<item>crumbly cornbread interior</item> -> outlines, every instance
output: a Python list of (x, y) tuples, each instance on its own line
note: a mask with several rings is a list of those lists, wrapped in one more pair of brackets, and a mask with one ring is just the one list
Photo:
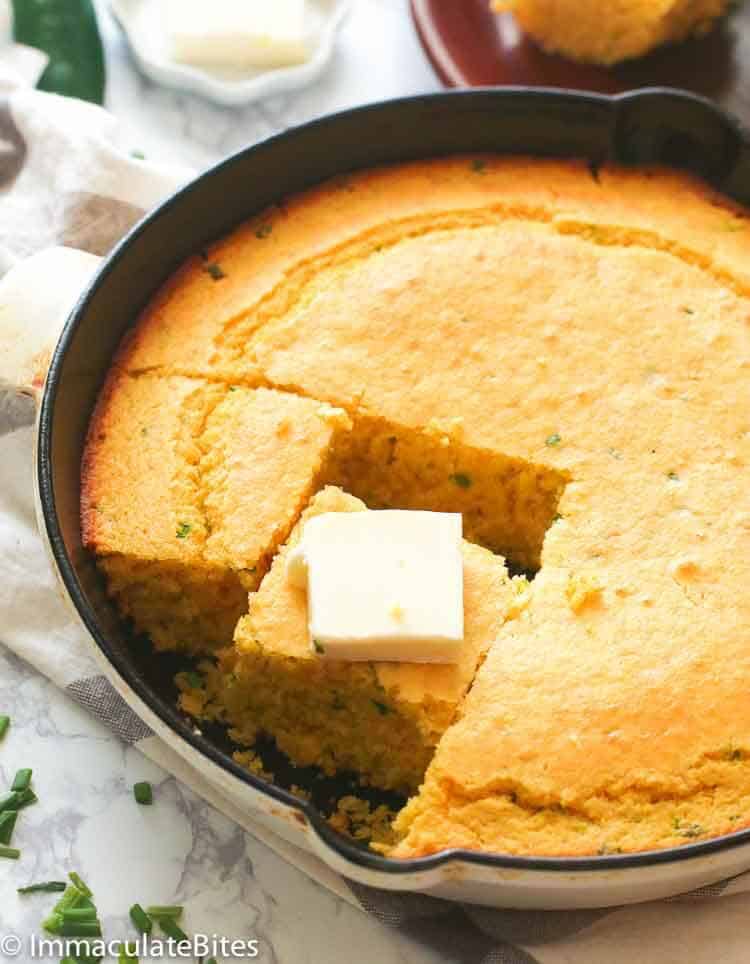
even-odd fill
[(562, 54), (575, 60), (610, 65), (646, 54), (663, 44), (679, 42), (692, 35), (700, 35), (708, 31), (719, 17), (723, 16), (731, 6), (729, 0), (624, 0), (608, 5), (605, 12), (597, 0), (492, 0), (492, 8), (499, 13), (512, 10), (522, 29), (550, 52)]
[(341, 770), (355, 771), (365, 784), (409, 794), (417, 789), (440, 737), (450, 724), (491, 641), (519, 605), (526, 580), (509, 580), (503, 560), (473, 543), (463, 542), (465, 634), (460, 661), (454, 665), (418, 665), (403, 663), (353, 663), (323, 660), (311, 649), (308, 636), (306, 593), (288, 584), (285, 573), (286, 553), (299, 539), (309, 517), (322, 513), (366, 511), (366, 504), (337, 488), (326, 487), (313, 498), (287, 543), (275, 559), (270, 572), (250, 598), (249, 613), (238, 623), (233, 646), (222, 653), (218, 667), (207, 666), (204, 684), (196, 690), (186, 685), (182, 705), (195, 715), (229, 724), (235, 742), (252, 746), (259, 730), (273, 735), (278, 746), (299, 766), (317, 765), (329, 776)]
[[(423, 162), (343, 177), (265, 212), (184, 265), (147, 307), (119, 354), (93, 420), (84, 465), (83, 531), (86, 544), (118, 577), (109, 584), (123, 609), (162, 646), (220, 650), (201, 670), (202, 684), (184, 686), (183, 706), (229, 724), (240, 743), (252, 743), (261, 719), (291, 754), (329, 770), (354, 766), (366, 781), (418, 790), (397, 820), (393, 856), (412, 857), (451, 847), (529, 854), (585, 854), (667, 847), (750, 825), (750, 720), (744, 697), (750, 670), (750, 491), (746, 478), (750, 456), (750, 223), (746, 212), (686, 175), (517, 158), (473, 157)], [(279, 568), (291, 532), (327, 486), (341, 486), (336, 500), (464, 512), (466, 537), (485, 561), (481, 571), (500, 569), (497, 551), (537, 574), (520, 603), (511, 582), (509, 600), (496, 606), (472, 683), (434, 723), (433, 681), (424, 680), (413, 701), (382, 681), (382, 667), (326, 669), (311, 653), (288, 649), (304, 636)], [(140, 589), (179, 565), (207, 587), (203, 599), (180, 583), (174, 597), (189, 599), (187, 616), (161, 589)], [(213, 572), (252, 597), (226, 604), (197, 573)], [(212, 401), (209, 415), (171, 414), (196, 392)], [(153, 449), (135, 429), (143, 410), (159, 425)], [(335, 690), (350, 696), (345, 727), (335, 723)], [(150, 591), (161, 636), (150, 629)], [(216, 631), (201, 639), (212, 616)]]

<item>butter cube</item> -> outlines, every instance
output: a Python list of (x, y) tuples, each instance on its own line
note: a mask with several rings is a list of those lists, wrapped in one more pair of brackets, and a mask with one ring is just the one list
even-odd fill
[(459, 660), (464, 634), (462, 532), (462, 515), (421, 511), (386, 510), (349, 513), (325, 513), (308, 519), (300, 541), (288, 554), (286, 568), (288, 582), (307, 591), (310, 645), (319, 656), (332, 660), (454, 663)]
[(247, 68), (252, 67), (274, 68), (305, 62), (308, 56), (305, 40), (305, 0), (180, 0), (165, 0), (167, 27), (172, 47), (172, 56), (178, 62), (205, 67)]

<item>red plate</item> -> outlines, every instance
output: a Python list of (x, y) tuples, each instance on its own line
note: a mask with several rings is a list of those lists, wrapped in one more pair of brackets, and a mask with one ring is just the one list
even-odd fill
[(512, 85), (558, 87), (605, 93), (614, 93), (646, 86), (669, 86), (683, 88), (712, 98), (750, 126), (750, 2), (742, 4), (707, 37), (662, 49), (646, 58), (609, 69), (582, 65), (545, 53), (520, 33), (511, 14), (495, 15), (489, 10), (489, 0), (411, 0), (412, 14), (423, 45), (437, 73), (445, 85), (450, 87)]

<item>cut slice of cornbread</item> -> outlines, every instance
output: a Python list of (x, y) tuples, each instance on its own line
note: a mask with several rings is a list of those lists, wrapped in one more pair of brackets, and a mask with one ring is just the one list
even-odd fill
[(562, 54), (576, 60), (611, 65), (627, 59), (642, 56), (661, 45), (682, 40), (690, 35), (704, 32), (729, 9), (729, 0), (622, 0), (603, 9), (599, 0), (493, 0), (492, 7), (497, 12), (512, 10), (522, 29), (549, 51)]
[[(463, 542), (465, 637), (460, 662), (454, 665), (337, 662), (320, 659), (309, 647), (306, 592), (290, 585), (286, 576), (286, 554), (299, 539), (306, 520), (319, 513), (367, 511), (363, 502), (331, 486), (316, 495), (251, 601), (249, 614), (240, 620), (235, 636), (235, 648), (222, 652), (220, 670), (207, 669), (206, 693), (201, 697), (204, 716), (214, 713), (231, 727), (232, 736), (240, 743), (251, 745), (259, 732), (267, 732), (297, 765), (317, 765), (330, 775), (344, 769), (357, 772), (364, 782), (386, 789), (412, 791), (419, 783), (441, 735), (451, 722), (486, 650), (499, 631), (526, 585), (525, 580), (509, 580), (503, 561), (483, 548)], [(194, 712), (196, 694), (187, 693), (184, 707)]]
[(284, 540), (314, 488), (321, 465), (335, 436), (350, 425), (345, 414), (311, 400), (264, 389), (238, 389), (177, 376), (162, 379), (145, 375), (137, 378), (115, 373), (102, 396), (89, 433), (83, 465), (82, 527), (84, 544), (95, 551), (113, 597), (139, 630), (149, 634), (158, 648), (204, 650), (229, 643), (238, 618), (246, 609), (247, 591), (257, 586), (277, 545)]

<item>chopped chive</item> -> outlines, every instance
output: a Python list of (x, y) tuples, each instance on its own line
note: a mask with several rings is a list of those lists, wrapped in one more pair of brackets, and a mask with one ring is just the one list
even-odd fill
[(153, 802), (153, 792), (151, 784), (147, 782), (139, 782), (134, 785), (133, 790), (135, 800), (140, 805), (151, 805)]
[(0, 858), (16, 860), (20, 858), (21, 853), (18, 849), (6, 846), (0, 846)]
[(450, 476), (450, 478), (458, 487), (465, 489), (471, 488), (472, 483), (471, 477), (463, 473), (456, 473)]
[(188, 942), (189, 938), (173, 918), (169, 917), (158, 918), (158, 922), (161, 929), (166, 936), (171, 938), (179, 943)]
[(0, 715), (0, 741), (4, 738), (9, 728), (10, 724), (10, 718), (6, 715)]
[(205, 265), (204, 269), (214, 281), (219, 281), (225, 278), (226, 274), (218, 263), (210, 262)]
[(667, 473), (667, 478), (671, 481), (679, 481), (679, 476), (675, 471), (671, 471)]
[(32, 775), (32, 770), (28, 768), (24, 769), (20, 769), (16, 774), (11, 787), (11, 791), (21, 791), (26, 790), (30, 786)]
[(561, 440), (561, 435), (556, 432), (546, 437), (545, 444), (549, 447), (554, 447), (560, 444)]
[(17, 892), (24, 895), (38, 893), (62, 893), (67, 889), (67, 884), (62, 881), (49, 881), (30, 885), (17, 889)]
[(321, 654), (325, 654), (325, 649), (321, 642), (317, 639), (313, 638), (312, 642), (316, 653)]
[(139, 964), (139, 960), (136, 953), (137, 949), (135, 945), (126, 943), (121, 946), (118, 957), (118, 964)]
[(180, 920), (184, 909), (181, 905), (152, 905), (147, 908), (146, 912), (149, 917), (158, 921), (165, 917), (175, 921)]
[(93, 894), (91, 890), (76, 872), (70, 872), (68, 876), (70, 880), (79, 893), (81, 895), (87, 898), (91, 898)]
[(61, 959), (60, 964), (81, 964), (81, 962), (75, 958), (71, 956), (67, 956)]
[(38, 798), (30, 788), (20, 791), (12, 791), (0, 799), (0, 813), (8, 811), (16, 811), (36, 802)]
[(60, 926), (57, 934), (62, 937), (101, 937), (102, 933), (101, 926), (97, 919), (80, 921), (61, 918), (60, 922)]
[(134, 904), (130, 909), (129, 914), (132, 921), (137, 930), (142, 934), (150, 934), (153, 927), (153, 923), (151, 919), (139, 904)]
[(71, 921), (93, 921), (97, 920), (97, 912), (94, 906), (82, 906), (80, 907), (74, 907), (66, 909), (61, 912), (61, 916), (64, 922)]
[(17, 818), (17, 811), (6, 811), (0, 814), (0, 845), (9, 845), (11, 841)]
[(383, 703), (377, 700), (372, 699), (372, 703), (376, 708), (380, 715), (385, 716), (392, 712), (391, 711), (390, 707)]
[(255, 233), (257, 238), (262, 240), (268, 237), (272, 233), (273, 229), (272, 225), (269, 223), (264, 223), (258, 227)]
[(185, 539), (190, 534), (192, 527), (189, 523), (185, 522), (180, 522), (178, 526), (176, 531), (176, 535), (178, 539)]
[(38, 798), (32, 789), (29, 787), (24, 790), (16, 792), (17, 798), (17, 803), (15, 809), (19, 810), (38, 802)]
[(204, 680), (202, 676), (198, 673), (194, 671), (188, 671), (182, 674), (186, 683), (192, 688), (202, 688)]
[(471, 169), (476, 173), (483, 173), (486, 168), (486, 162), (481, 159), (474, 159), (471, 164)]
[(62, 921), (62, 914), (67, 910), (77, 906), (84, 906), (90, 903), (89, 898), (84, 895), (74, 884), (68, 884), (62, 896), (54, 907), (52, 912), (42, 923), (42, 927), (49, 933), (54, 934), (58, 934)]

